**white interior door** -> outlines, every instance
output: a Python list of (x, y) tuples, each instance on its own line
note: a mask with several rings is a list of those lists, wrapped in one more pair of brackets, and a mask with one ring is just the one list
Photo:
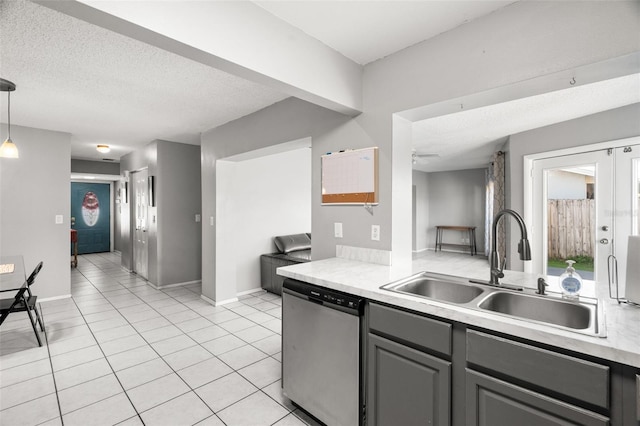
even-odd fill
[(618, 281), (621, 297), (626, 295), (625, 288), (627, 264), (629, 260), (627, 250), (629, 235), (640, 235), (640, 217), (639, 213), (640, 207), (640, 144), (615, 148), (615, 173), (614, 177), (615, 193), (615, 214), (613, 254), (617, 260)]
[(148, 196), (147, 191), (148, 171), (145, 169), (131, 174), (131, 178), (133, 185), (133, 195), (134, 199), (133, 208), (134, 210), (132, 215), (133, 219), (133, 258), (134, 272), (146, 279), (148, 278), (148, 230), (149, 226), (148, 217)]
[[(534, 273), (547, 274), (547, 264), (549, 256), (549, 225), (548, 208), (549, 200), (560, 197), (566, 199), (580, 199), (580, 195), (575, 194), (579, 190), (568, 188), (572, 186), (565, 180), (559, 182), (553, 177), (562, 174), (575, 177), (583, 176), (584, 200), (593, 197), (595, 214), (585, 219), (588, 225), (582, 226), (573, 225), (560, 229), (560, 234), (574, 233), (576, 238), (571, 239), (573, 244), (589, 244), (594, 258), (594, 280), (607, 282), (607, 262), (609, 255), (613, 253), (613, 174), (613, 150), (604, 149), (596, 151), (537, 160), (533, 163), (533, 248), (532, 265)], [(563, 223), (578, 223), (567, 220)], [(551, 195), (555, 193), (564, 195)], [(592, 194), (586, 195), (591, 190)], [(582, 218), (587, 214), (582, 213)], [(587, 185), (592, 182), (592, 186)]]

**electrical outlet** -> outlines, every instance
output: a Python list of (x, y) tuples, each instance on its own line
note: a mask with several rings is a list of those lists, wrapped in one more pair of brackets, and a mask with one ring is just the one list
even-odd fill
[(201, 222), (201, 216), (200, 214), (196, 214), (195, 217), (195, 222), (197, 223)]
[(335, 238), (342, 238), (343, 236), (343, 232), (342, 223), (340, 223), (336, 222), (335, 224), (334, 222), (334, 234)]
[(372, 225), (371, 228), (371, 240), (375, 241), (379, 241), (380, 239), (380, 226), (378, 225)]

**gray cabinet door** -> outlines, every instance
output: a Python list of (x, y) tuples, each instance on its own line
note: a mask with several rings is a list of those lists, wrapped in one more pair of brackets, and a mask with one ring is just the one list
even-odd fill
[(609, 419), (605, 417), (589, 411), (554, 399), (480, 373), (467, 369), (466, 378), (467, 396), (466, 400), (467, 418), (467, 425), (517, 426), (552, 426), (567, 425), (600, 426), (609, 425)]
[(450, 424), (451, 411), (451, 363), (378, 336), (369, 333), (368, 355), (367, 425), (401, 425), (405, 426), (418, 425), (437, 425), (446, 426)]

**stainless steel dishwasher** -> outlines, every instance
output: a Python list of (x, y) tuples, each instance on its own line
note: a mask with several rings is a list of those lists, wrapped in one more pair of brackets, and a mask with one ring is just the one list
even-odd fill
[(364, 302), (361, 298), (287, 278), (283, 284), (282, 341), (282, 372), (283, 389), (286, 396), (296, 404), (319, 420), (328, 425), (354, 426), (363, 424), (364, 388), (362, 366), (362, 315)]

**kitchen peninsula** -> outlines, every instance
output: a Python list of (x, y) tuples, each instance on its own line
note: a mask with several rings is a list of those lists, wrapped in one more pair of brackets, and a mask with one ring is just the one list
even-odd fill
[[(336, 258), (322, 260), (278, 269), (279, 275), (364, 298), (368, 301), (366, 338), (368, 342), (362, 362), (366, 363), (366, 424), (385, 424), (385, 420), (401, 417), (402, 421), (432, 421), (436, 424), (510, 424), (516, 415), (521, 424), (539, 424), (543, 417), (586, 424), (637, 425), (640, 420), (640, 309), (609, 300), (607, 287), (586, 281), (584, 296), (597, 297), (604, 309), (605, 337), (592, 336), (517, 318), (385, 290), (379, 287), (424, 271), (487, 281), (489, 273), (487, 260), (462, 261), (450, 256), (431, 255), (414, 260), (410, 265), (392, 267)], [(535, 289), (538, 276), (506, 270), (503, 283)], [(406, 410), (407, 399), (417, 393), (430, 409)], [(385, 378), (397, 376), (398, 372), (384, 369), (404, 369), (408, 363), (417, 368), (405, 370), (405, 385), (400, 386)], [(549, 277), (549, 292), (560, 293), (553, 277)]]

